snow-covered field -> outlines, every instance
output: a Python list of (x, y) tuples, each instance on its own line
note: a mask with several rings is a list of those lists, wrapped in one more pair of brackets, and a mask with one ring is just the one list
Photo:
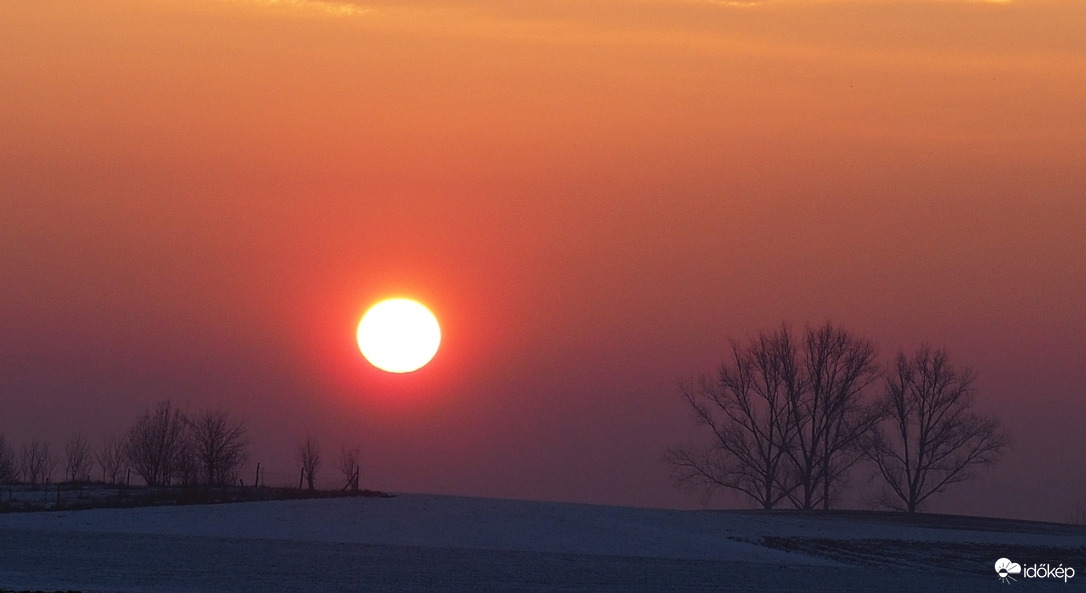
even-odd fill
[(1026, 567), (1031, 563), (1071, 566), (1081, 573), (1070, 581), (1018, 578), (1020, 587), (1077, 589), (1086, 579), (1086, 528), (988, 520), (906, 520), (896, 515), (681, 511), (402, 494), (393, 498), (350, 498), (7, 514), (0, 516), (0, 590), (48, 590), (172, 592), (263, 591), (323, 592), (344, 591), (799, 591), (816, 590), (883, 591), (989, 591), (1001, 586), (993, 567), (997, 558), (1008, 557)]

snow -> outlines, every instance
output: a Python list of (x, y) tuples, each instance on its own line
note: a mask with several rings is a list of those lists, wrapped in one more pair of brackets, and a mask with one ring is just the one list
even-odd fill
[(887, 591), (944, 588), (985, 590), (995, 582), (992, 562), (1013, 553), (1053, 556), (1036, 560), (1074, 566), (1076, 557), (1086, 579), (1086, 530), (1029, 524), (973, 523), (955, 529), (865, 516), (667, 510), (407, 494), (389, 498), (347, 498), (0, 514), (0, 589), (107, 591), (322, 591), (386, 590), (453, 591), (498, 590), (521, 591), (552, 590), (589, 591), (805, 590), (812, 579), (863, 589), (877, 586)]
[(48, 531), (169, 535), (385, 545), (695, 559), (740, 559), (744, 561), (819, 564), (827, 563), (814, 558), (783, 553), (728, 539), (727, 521), (721, 516), (697, 517), (691, 513), (598, 506), (416, 495), (403, 495), (391, 498), (350, 498), (276, 501), (232, 504), (108, 509), (50, 513), (24, 513), (0, 517), (0, 526)]

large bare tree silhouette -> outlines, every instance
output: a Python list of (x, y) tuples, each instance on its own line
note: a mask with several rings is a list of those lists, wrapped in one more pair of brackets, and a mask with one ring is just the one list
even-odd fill
[(976, 470), (997, 460), (1012, 441), (997, 419), (981, 416), (971, 411), (975, 396), (973, 372), (952, 367), (945, 350), (935, 350), (925, 344), (912, 358), (899, 354), (895, 367), (886, 373), (882, 403), (882, 419), (870, 431), (865, 444), (865, 452), (875, 465), (887, 488), (876, 502), (888, 507), (915, 513), (932, 496), (942, 492), (952, 485), (973, 477)]
[(878, 378), (874, 344), (828, 322), (818, 327), (807, 327), (798, 340), (786, 324), (776, 331), (760, 333), (745, 343), (733, 342), (729, 358), (721, 366), (715, 378), (704, 375), (681, 386), (680, 391), (699, 424), (708, 428), (713, 438), (707, 446), (685, 445), (669, 449), (667, 457), (678, 483), (708, 490), (729, 489), (749, 495), (760, 508), (770, 509), (786, 500), (800, 509), (829, 508), (837, 497), (850, 469), (862, 458), (861, 440), (879, 416), (876, 407), (868, 401), (868, 392)]
[(249, 442), (245, 423), (224, 410), (206, 410), (188, 419), (192, 452), (202, 482), (209, 486), (226, 487), (234, 484), (242, 467), (248, 459)]
[(729, 359), (722, 364), (715, 377), (703, 375), (680, 386), (680, 393), (693, 412), (698, 423), (708, 428), (713, 438), (708, 446), (683, 445), (669, 449), (667, 456), (677, 483), (704, 489), (710, 493), (721, 488), (735, 490), (749, 496), (760, 508), (771, 509), (788, 496), (793, 486), (789, 473), (788, 451), (794, 444), (794, 431), (788, 417), (789, 394), (797, 388), (799, 377), (793, 341), (787, 328), (778, 332), (761, 334), (744, 344), (733, 342)]
[(186, 429), (186, 420), (183, 414), (167, 400), (159, 404), (154, 411), (146, 411), (129, 430), (126, 436), (125, 447), (126, 459), (134, 471), (150, 486), (159, 486), (168, 485), (175, 477), (179, 477), (187, 454)]

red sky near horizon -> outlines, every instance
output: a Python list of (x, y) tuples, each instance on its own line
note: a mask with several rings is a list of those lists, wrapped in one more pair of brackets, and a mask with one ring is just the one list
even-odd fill
[[(866, 0), (713, 2), (690, 0), (461, 1), (19, 0), (0, 5), (0, 433), (14, 441), (49, 440), (56, 450), (79, 429), (96, 443), (166, 397), (188, 409), (224, 406), (250, 422), (255, 460), (285, 484), (296, 478), (294, 448), (308, 430), (330, 451), (355, 444), (364, 450), (363, 486), (388, 490), (674, 507), (702, 504), (672, 486), (662, 459), (666, 446), (699, 437), (674, 388), (679, 380), (716, 368), (731, 340), (779, 324), (833, 321), (878, 343), (884, 360), (929, 340), (978, 373), (979, 409), (999, 416), (1015, 435), (1016, 448), (996, 469), (942, 497), (933, 510), (1060, 520), (1086, 491), (1086, 399), (1086, 7), (1077, 0)], [(409, 376), (389, 376), (366, 365), (354, 343), (354, 326), (370, 303), (399, 294), (425, 301), (441, 320), (445, 341), (431, 365)]]

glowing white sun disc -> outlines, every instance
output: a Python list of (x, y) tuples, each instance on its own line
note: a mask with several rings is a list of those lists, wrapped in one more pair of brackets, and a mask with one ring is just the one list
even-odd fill
[(414, 300), (403, 298), (393, 298), (376, 303), (364, 314), (357, 328), (357, 340), (360, 351), (373, 366), (390, 373), (406, 373), (416, 371), (430, 362), (437, 352), (441, 339), (441, 331), (436, 317), (423, 305)]

